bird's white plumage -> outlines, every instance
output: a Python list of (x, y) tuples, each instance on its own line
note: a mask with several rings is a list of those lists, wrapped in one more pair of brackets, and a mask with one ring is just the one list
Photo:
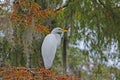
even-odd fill
[[(55, 55), (57, 46), (57, 42), (55, 36), (52, 34), (50, 34), (46, 36), (42, 45), (42, 55), (44, 63), (46, 69), (49, 69), (52, 65)], [(51, 53), (52, 53), (52, 54), (51, 55)]]
[(47, 69), (51, 68), (51, 67), (53, 63), (53, 61), (55, 57), (56, 50), (59, 45), (61, 41), (61, 36), (58, 34), (57, 33), (58, 31), (59, 33), (61, 28), (56, 28), (54, 29), (53, 30), (53, 31), (45, 37), (45, 38), (42, 45), (41, 52), (42, 50), (42, 55), (44, 63), (45, 68)]

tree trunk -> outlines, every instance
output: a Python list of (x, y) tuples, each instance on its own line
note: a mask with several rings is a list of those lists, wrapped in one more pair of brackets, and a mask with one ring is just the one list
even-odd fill
[(27, 60), (26, 65), (26, 67), (31, 67), (32, 65), (32, 56), (33, 52), (32, 51), (32, 45), (33, 37), (32, 33), (33, 35), (33, 31), (32, 27), (28, 27), (30, 28), (27, 28), (23, 34), (23, 41), (24, 49), (24, 53), (26, 53)]
[(67, 44), (67, 35), (68, 34), (64, 33), (63, 46), (62, 52), (63, 64), (63, 73), (66, 73), (66, 62), (67, 52), (66, 48)]

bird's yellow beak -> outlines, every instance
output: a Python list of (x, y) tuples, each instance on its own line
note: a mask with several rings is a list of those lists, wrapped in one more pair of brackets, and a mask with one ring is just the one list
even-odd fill
[(63, 32), (68, 32), (68, 30), (66, 30), (62, 29)]

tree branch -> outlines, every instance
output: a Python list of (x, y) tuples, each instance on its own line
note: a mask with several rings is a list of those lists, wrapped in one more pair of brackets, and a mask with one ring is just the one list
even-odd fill
[(56, 12), (62, 9), (67, 7), (69, 5), (65, 5), (61, 6), (58, 8), (54, 10)]
[(104, 3), (100, 0), (98, 0), (100, 4), (104, 7), (106, 7)]

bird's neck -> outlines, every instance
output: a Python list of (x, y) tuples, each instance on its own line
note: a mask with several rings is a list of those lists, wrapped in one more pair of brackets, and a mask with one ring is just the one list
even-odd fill
[(58, 46), (59, 46), (61, 42), (61, 38), (60, 34), (54, 34), (58, 42)]

